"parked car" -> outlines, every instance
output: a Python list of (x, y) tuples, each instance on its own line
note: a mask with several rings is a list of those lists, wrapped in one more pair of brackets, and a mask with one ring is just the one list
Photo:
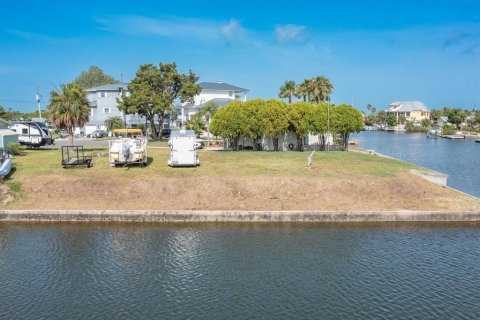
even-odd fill
[(162, 129), (162, 137), (167, 138), (169, 138), (171, 134), (171, 131), (173, 130), (169, 129)]
[(68, 135), (67, 131), (63, 130), (62, 129), (59, 133), (59, 137), (63, 139), (63, 138), (67, 138), (68, 136)]
[(205, 146), (205, 144), (203, 140), (196, 140), (195, 143), (195, 149), (203, 149)]
[(93, 138), (98, 138), (107, 137), (108, 135), (106, 131), (102, 130), (94, 130), (96, 131), (92, 132), (90, 136)]

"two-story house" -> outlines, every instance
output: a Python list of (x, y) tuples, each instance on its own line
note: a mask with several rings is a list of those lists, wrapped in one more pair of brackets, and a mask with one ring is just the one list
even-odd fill
[(388, 109), (386, 111), (387, 114), (393, 114), (396, 118), (398, 123), (402, 115), (406, 121), (412, 121), (416, 123), (420, 123), (423, 119), (430, 119), (430, 110), (426, 107), (424, 103), (417, 101), (398, 101), (390, 104)]
[(195, 96), (193, 105), (189, 104), (181, 105), (177, 107), (177, 119), (174, 124), (178, 127), (183, 126), (188, 120), (202, 108), (209, 103), (215, 103), (219, 108), (233, 101), (246, 101), (247, 97), (246, 96), (249, 90), (226, 83), (222, 81), (218, 81), (214, 82), (202, 82), (198, 84), (202, 89), (199, 95)]
[[(97, 130), (105, 130), (105, 120), (110, 117), (117, 116), (121, 117), (125, 122), (127, 127), (136, 127), (141, 123), (145, 124), (146, 120), (144, 116), (125, 114), (118, 109), (118, 104), (117, 99), (130, 94), (127, 83), (114, 83), (86, 89), (87, 94), (87, 98), (90, 104), (90, 111), (89, 120), (83, 128), (76, 128), (75, 134), (81, 134), (88, 135)], [(216, 82), (203, 82), (199, 84), (202, 89), (199, 95), (194, 97), (195, 105), (189, 105), (177, 106), (177, 116), (176, 120), (171, 121), (168, 114), (161, 128), (170, 128), (181, 127), (196, 113), (207, 103), (212, 102), (221, 107), (234, 100), (245, 101), (248, 90), (218, 81)], [(158, 120), (154, 121), (158, 124)]]

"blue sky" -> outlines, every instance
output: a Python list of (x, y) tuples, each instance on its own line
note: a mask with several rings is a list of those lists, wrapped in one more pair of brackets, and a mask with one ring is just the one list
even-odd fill
[(28, 1), (16, 0), (2, 3), (0, 13), (0, 105), (26, 111), (35, 111), (34, 90), (38, 83), (46, 104), (50, 90), (59, 84), (68, 82), (91, 65), (97, 65), (118, 79), (122, 73), (127, 81), (133, 78), (139, 64), (175, 61), (182, 72), (191, 69), (201, 77), (200, 81), (223, 81), (250, 89), (249, 97), (275, 98), (284, 80), (300, 81), (319, 75), (327, 76), (335, 86), (331, 102), (353, 104), (363, 110), (369, 102), (381, 110), (396, 100), (421, 100), (431, 107), (453, 106), (467, 108), (480, 107), (480, 0), (424, 0), (382, 1), (378, 0), (296, 1), (155, 1)]

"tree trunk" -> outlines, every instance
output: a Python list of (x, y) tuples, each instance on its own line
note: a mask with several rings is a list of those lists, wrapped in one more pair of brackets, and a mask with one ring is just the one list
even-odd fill
[(303, 137), (302, 137), (299, 135), (297, 135), (297, 149), (298, 151), (302, 151), (303, 147), (302, 144), (303, 146)]
[(288, 95), (288, 100), (290, 105), (291, 104), (291, 100), (292, 96), (290, 95)]
[(278, 151), (279, 138), (277, 137), (275, 138), (273, 138), (273, 145), (274, 151)]
[(67, 127), (67, 131), (70, 142), (70, 145), (73, 146), (74, 130), (74, 128), (73, 127), (69, 127), (68, 129)]
[(325, 150), (326, 144), (326, 134), (320, 134), (320, 139), (319, 137), (320, 145), (320, 149), (323, 150), (321, 149)]
[(158, 137), (157, 131), (154, 121), (154, 117), (150, 117), (149, 119), (152, 132), (152, 136), (155, 141)]
[(165, 114), (166, 113), (162, 112), (158, 114), (159, 122), (159, 135), (158, 135), (160, 140), (162, 140), (163, 133), (162, 128), (163, 130), (163, 124), (165, 116)]
[(232, 150), (234, 151), (238, 151), (238, 145), (240, 137), (236, 136), (237, 137), (233, 137), (232, 142)]
[(306, 102), (307, 100), (307, 98), (304, 94), (303, 99), (303, 101)]

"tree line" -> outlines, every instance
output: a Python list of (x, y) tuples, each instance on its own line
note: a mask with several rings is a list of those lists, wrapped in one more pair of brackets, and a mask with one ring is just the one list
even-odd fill
[(321, 145), (325, 146), (327, 135), (331, 133), (340, 137), (340, 142), (344, 149), (348, 149), (348, 140), (351, 133), (363, 130), (363, 118), (361, 112), (352, 106), (344, 104), (334, 105), (324, 102), (313, 104), (306, 102), (298, 102), (287, 104), (279, 100), (271, 100), (255, 99), (244, 102), (235, 101), (228, 104), (218, 110), (211, 121), (210, 130), (214, 135), (229, 139), (232, 145), (233, 150), (238, 150), (238, 143), (240, 138), (245, 137), (251, 138), (255, 143), (259, 138), (267, 137), (272, 139), (274, 150), (278, 150), (280, 136), (289, 132), (294, 132), (297, 137), (297, 150), (303, 150), (303, 138), (310, 133), (319, 135)]
[[(420, 126), (426, 129), (431, 126), (432, 122), (436, 122), (442, 117), (446, 117), (448, 124), (454, 126), (455, 129), (462, 129), (462, 125), (467, 129), (471, 130), (480, 129), (480, 110), (469, 110), (458, 108), (453, 108), (445, 107), (440, 109), (433, 109), (430, 114), (430, 119), (423, 119)], [(397, 121), (396, 115), (388, 114), (384, 110), (377, 112), (376, 108), (369, 104), (367, 107), (368, 112), (365, 116), (365, 124), (368, 125), (385, 124), (389, 126), (394, 126), (400, 124), (404, 124), (408, 127), (413, 127), (412, 123), (408, 123), (404, 115), (400, 115)]]

